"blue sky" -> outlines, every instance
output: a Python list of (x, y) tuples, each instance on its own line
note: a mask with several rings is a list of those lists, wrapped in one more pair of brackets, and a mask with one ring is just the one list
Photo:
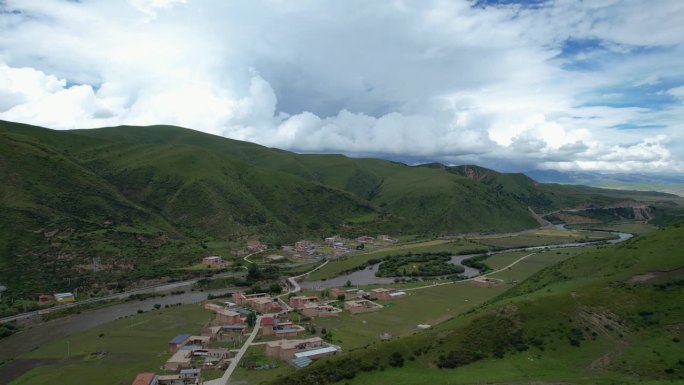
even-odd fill
[(456, 1), (320, 1), (120, 0), (114, 1), (0, 0), (0, 118), (61, 129), (123, 125), (175, 124), (223, 136), (301, 152), (320, 152), (399, 159), (409, 163), (436, 161), (451, 164), (475, 163), (508, 171), (537, 169), (684, 173), (684, 25), (684, 2), (673, 0), (520, 1), (510, 0)]

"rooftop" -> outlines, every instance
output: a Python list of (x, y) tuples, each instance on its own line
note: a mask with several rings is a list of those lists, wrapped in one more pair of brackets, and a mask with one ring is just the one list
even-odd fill
[(306, 357), (299, 357), (301, 358), (296, 358), (290, 361), (291, 364), (297, 368), (301, 368), (305, 367), (309, 365), (313, 362), (312, 360)]
[(267, 346), (274, 347), (280, 346), (281, 348), (286, 350), (290, 349), (294, 349), (298, 346), (302, 344), (310, 344), (321, 343), (324, 341), (319, 337), (313, 337), (308, 339), (294, 340), (284, 340), (270, 341), (266, 343)]
[(150, 385), (154, 379), (155, 377), (155, 373), (141, 373), (136, 376), (136, 377), (132, 383), (132, 385)]
[(180, 344), (185, 342), (190, 336), (189, 334), (179, 334), (171, 340), (170, 339), (169, 344)]
[(220, 327), (224, 330), (243, 330), (247, 328), (247, 325), (224, 325)]
[(241, 314), (236, 311), (228, 309), (219, 309), (215, 311), (217, 312), (215, 313), (231, 317), (238, 316)]
[(313, 356), (321, 354), (332, 353), (337, 351), (338, 349), (334, 346), (328, 346), (323, 348), (306, 351), (300, 352), (298, 352), (294, 354), (296, 358), (307, 357), (307, 358)]

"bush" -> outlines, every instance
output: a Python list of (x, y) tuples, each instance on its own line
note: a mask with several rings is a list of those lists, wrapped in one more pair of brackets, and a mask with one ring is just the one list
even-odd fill
[(395, 352), (393, 353), (392, 353), (389, 359), (389, 365), (393, 367), (403, 367), (404, 361), (403, 355), (399, 352)]

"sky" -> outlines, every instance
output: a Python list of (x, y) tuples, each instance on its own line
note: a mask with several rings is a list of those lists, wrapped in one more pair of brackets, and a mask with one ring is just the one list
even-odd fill
[(131, 125), (171, 124), (302, 153), (342, 153), (352, 156), (377, 157), (412, 163), (477, 164), (505, 171), (540, 169), (684, 174), (684, 1), (676, 0), (548, 0), (407, 1), (399, 0), (290, 0), (0, 0), (0, 119), (62, 129)]

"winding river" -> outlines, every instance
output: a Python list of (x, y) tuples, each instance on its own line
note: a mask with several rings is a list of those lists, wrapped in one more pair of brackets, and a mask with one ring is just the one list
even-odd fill
[[(301, 288), (313, 290), (343, 286), (349, 281), (353, 285), (387, 284), (396, 282), (396, 279), (406, 278), (410, 279), (412, 277), (376, 277), (375, 275), (382, 261), (364, 269), (347, 274), (324, 280), (306, 281), (300, 283)], [(478, 270), (462, 264), (463, 260), (487, 254), (492, 255), (520, 251), (530, 251), (548, 249), (576, 247), (584, 247), (603, 244), (615, 244), (629, 239), (634, 236), (628, 233), (604, 231), (607, 233), (616, 235), (615, 239), (584, 242), (574, 242), (570, 243), (538, 246), (519, 248), (513, 248), (485, 253), (461, 255), (452, 256), (449, 263), (464, 267), (464, 272), (460, 275), (470, 278), (481, 274)], [(436, 277), (425, 277), (433, 279)]]

